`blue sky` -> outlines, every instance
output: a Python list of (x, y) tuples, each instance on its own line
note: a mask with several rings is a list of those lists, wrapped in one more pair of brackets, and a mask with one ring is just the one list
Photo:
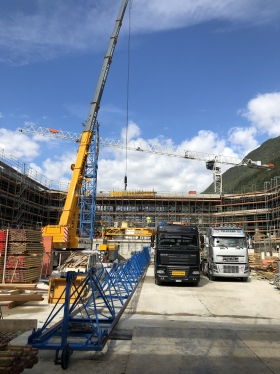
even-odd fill
[[(242, 157), (268, 139), (280, 135), (280, 58), (279, 39), (280, 1), (274, 0), (254, 0), (172, 0), (135, 0), (127, 8), (99, 110), (100, 134), (101, 138), (124, 139), (127, 122), (128, 32), (129, 14), (131, 23), (128, 111), (129, 127), (129, 139), (214, 154)], [(70, 179), (70, 164), (75, 162), (77, 144), (70, 142), (23, 134), (17, 130), (31, 125), (48, 127), (80, 133), (83, 129), (81, 123), (85, 121), (120, 6), (122, 0), (46, 1), (1, 0), (0, 21), (0, 145), (6, 156), (14, 155), (51, 180), (66, 182)], [(128, 189), (153, 189), (157, 191), (174, 192), (203, 191), (212, 181), (212, 173), (205, 168), (205, 162), (166, 157), (130, 151), (128, 155)], [(125, 172), (125, 152), (114, 148), (101, 148), (98, 173), (98, 190), (124, 189), (123, 180)], [(223, 164), (223, 172), (229, 167)]]

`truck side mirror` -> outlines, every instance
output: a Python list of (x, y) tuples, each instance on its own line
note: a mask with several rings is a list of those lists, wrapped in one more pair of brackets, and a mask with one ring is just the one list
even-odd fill
[(151, 247), (154, 247), (155, 235), (152, 235), (151, 238)]

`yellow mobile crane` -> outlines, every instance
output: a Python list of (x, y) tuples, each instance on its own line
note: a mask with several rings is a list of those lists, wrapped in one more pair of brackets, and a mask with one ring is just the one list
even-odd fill
[(43, 236), (51, 236), (53, 239), (53, 248), (70, 249), (78, 248), (78, 243), (79, 239), (77, 233), (77, 229), (79, 212), (78, 199), (80, 195), (86, 168), (86, 164), (90, 146), (92, 141), (96, 140), (96, 151), (98, 154), (98, 129), (97, 116), (102, 96), (109, 70), (117, 40), (126, 8), (129, 0), (123, 0), (121, 6), (119, 13), (108, 47), (94, 95), (85, 125), (85, 128), (81, 136), (79, 146), (78, 152), (75, 164), (70, 166), (73, 172), (63, 210), (58, 225), (48, 225), (43, 228)]

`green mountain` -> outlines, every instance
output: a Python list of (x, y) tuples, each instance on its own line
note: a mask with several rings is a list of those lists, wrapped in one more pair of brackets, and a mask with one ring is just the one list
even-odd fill
[[(274, 168), (268, 171), (262, 169), (252, 168), (245, 166), (235, 166), (227, 170), (222, 177), (222, 193), (243, 193), (252, 191), (263, 190), (269, 187), (271, 182), (274, 183), (277, 179), (280, 184), (280, 136), (267, 140), (259, 147), (254, 150), (244, 157), (246, 159), (250, 159), (254, 161), (259, 161), (263, 164), (274, 163)], [(214, 187), (213, 183), (202, 193), (214, 193)]]

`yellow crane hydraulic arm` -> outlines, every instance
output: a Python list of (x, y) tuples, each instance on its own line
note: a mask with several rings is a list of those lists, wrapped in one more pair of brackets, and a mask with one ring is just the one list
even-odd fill
[(118, 17), (116, 21), (112, 36), (110, 38), (109, 45), (104, 60), (88, 115), (85, 125), (85, 130), (82, 134), (76, 161), (75, 165), (70, 166), (73, 171), (71, 180), (65, 203), (60, 220), (58, 225), (49, 225), (43, 228), (43, 236), (53, 236), (53, 248), (72, 248), (70, 249), (78, 248), (78, 236), (77, 231), (79, 212), (78, 199), (80, 194), (85, 172), (87, 158), (91, 142), (97, 122), (97, 116), (102, 96), (109, 70), (117, 40), (126, 8), (129, 0), (123, 0)]
[(78, 200), (82, 185), (88, 151), (92, 136), (92, 131), (84, 131), (82, 134), (79, 150), (77, 156), (76, 163), (71, 165), (71, 168), (73, 172), (66, 199), (59, 223), (58, 225), (49, 225), (43, 228), (43, 236), (53, 236), (53, 244), (55, 248), (78, 248), (78, 244), (77, 227), (79, 211)]

